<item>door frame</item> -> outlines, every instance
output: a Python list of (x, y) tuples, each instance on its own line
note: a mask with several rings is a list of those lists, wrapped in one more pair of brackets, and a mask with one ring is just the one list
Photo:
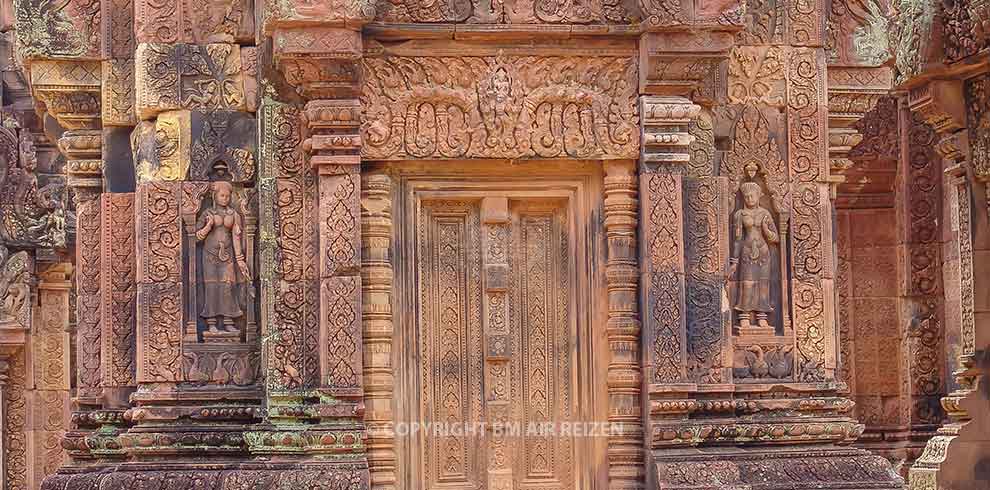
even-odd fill
[[(416, 223), (419, 215), (417, 200), (434, 196), (446, 198), (480, 199), (486, 195), (486, 189), (498, 189), (497, 195), (520, 198), (538, 191), (540, 196), (568, 199), (567, 211), (572, 251), (584, 250), (572, 274), (575, 289), (570, 308), (572, 322), (576, 322), (578, 337), (571, 347), (576, 368), (572, 377), (575, 397), (574, 416), (578, 421), (608, 422), (607, 371), (610, 355), (605, 329), (608, 317), (608, 302), (605, 278), (606, 240), (604, 225), (603, 169), (600, 161), (538, 161), (516, 162), (498, 161), (442, 162), (402, 161), (366, 165), (366, 170), (389, 173), (393, 178), (393, 219), (394, 307), (393, 367), (395, 382), (392, 408), (395, 422), (419, 420), (418, 338), (418, 295)], [(601, 490), (608, 487), (607, 437), (575, 437), (574, 490)], [(397, 490), (420, 490), (422, 462), (419, 437), (396, 432)]]

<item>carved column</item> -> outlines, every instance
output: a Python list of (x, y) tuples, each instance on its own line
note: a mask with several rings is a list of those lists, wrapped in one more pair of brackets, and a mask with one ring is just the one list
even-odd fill
[(123, 410), (129, 407), (128, 397), (136, 387), (136, 303), (137, 297), (135, 248), (135, 193), (106, 193), (101, 196), (101, 256), (100, 290), (101, 344), (100, 348), (101, 374), (104, 406), (108, 409)]
[(392, 490), (397, 485), (394, 422), (392, 406), (394, 376), (392, 360), (393, 327), (392, 290), (393, 285), (392, 244), (392, 184), (389, 175), (373, 174), (362, 177), (361, 251), (363, 362), (365, 420), (367, 435), (368, 459), (373, 490)]
[[(357, 3), (347, 2), (336, 10), (273, 8), (265, 26), (275, 40), (274, 65), (307, 101), (304, 108), (265, 99), (264, 108), (272, 107), (272, 118), (288, 121), (263, 137), (272, 143), (268, 148), (280, 156), (262, 191), (273, 192), (274, 236), (281, 242), (270, 248), (278, 266), (271, 285), (294, 292), (294, 296), (272, 296), (265, 304), (273, 315), (291, 320), (276, 333), (292, 340), (284, 347), (298, 353), (295, 358), (279, 353), (267, 367), (281, 377), (282, 385), (268, 384), (269, 421), (284, 430), (299, 431), (300, 415), (320, 421), (306, 430), (305, 452), (324, 455), (324, 469), (339, 468), (362, 485), (369, 484), (365, 445), (375, 447), (373, 469), (376, 488), (391, 488), (388, 421), (388, 404), (383, 401), (387, 352), (379, 352), (383, 345), (384, 311), (364, 321), (362, 297), (368, 295), (371, 310), (382, 308), (383, 286), (374, 282), (363, 289), (360, 161), (360, 104), (357, 99), (358, 65), (361, 53), (361, 34), (353, 28), (371, 19), (363, 17), (369, 12), (350, 9)], [(382, 241), (377, 238), (368, 250), (377, 261)], [(379, 337), (370, 344), (364, 344), (364, 328), (378, 331), (368, 333)], [(366, 386), (365, 365), (370, 369), (372, 386)], [(365, 435), (365, 417), (373, 426), (370, 436)]]
[(361, 255), (360, 216), (360, 137), (357, 133), (360, 116), (360, 106), (358, 100), (313, 100), (306, 105), (306, 114), (311, 136), (305, 143), (311, 152), (310, 162), (318, 176), (319, 195), (321, 308), (320, 345), (320, 387), (330, 396), (354, 403), (355, 411), (362, 396), (361, 325), (361, 294), (360, 275)]
[(691, 160), (690, 146), (695, 137), (689, 133), (689, 126), (702, 109), (684, 97), (655, 97), (645, 96), (640, 99), (643, 153), (641, 157), (639, 187), (641, 232), (639, 254), (642, 271), (641, 293), (643, 309), (644, 386), (648, 391), (648, 440), (655, 451), (665, 443), (666, 433), (676, 434), (678, 421), (686, 419), (695, 402), (688, 399), (694, 388), (687, 377), (687, 324), (685, 290), (683, 191), (684, 168)]
[(606, 274), (609, 302), (607, 333), (611, 357), (608, 367), (609, 407), (608, 420), (613, 430), (608, 441), (609, 480), (611, 489), (630, 489), (643, 488), (644, 470), (643, 428), (641, 395), (642, 385), (640, 338), (642, 332), (638, 296), (639, 257), (637, 243), (637, 226), (639, 222), (637, 174), (634, 161), (608, 161), (605, 165), (605, 224), (608, 252)]

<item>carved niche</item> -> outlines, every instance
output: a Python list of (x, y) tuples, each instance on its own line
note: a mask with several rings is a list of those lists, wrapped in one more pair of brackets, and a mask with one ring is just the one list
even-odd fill
[(46, 183), (40, 184), (37, 176), (38, 158), (32, 135), (28, 131), (11, 128), (0, 128), (0, 237), (6, 244), (26, 246), (60, 247), (65, 245), (65, 222), (64, 205), (65, 183), (59, 178), (48, 178)]
[(196, 386), (249, 386), (255, 383), (260, 365), (255, 255), (258, 225), (256, 192), (253, 186), (255, 174), (256, 124), (251, 114), (226, 111), (171, 111), (161, 113), (154, 122), (141, 122), (131, 136), (138, 182), (139, 280), (140, 381), (178, 382)]
[(188, 277), (183, 356), (187, 382), (212, 382), (221, 384), (250, 385), (255, 381), (258, 364), (253, 355), (258, 338), (254, 265), (257, 222), (253, 190), (234, 187), (229, 181), (218, 180), (210, 183), (201, 182), (187, 183), (183, 189), (182, 217), (186, 238), (186, 264)]
[(471, 57), (434, 57), (385, 57), (364, 59), (364, 84), (362, 102), (366, 115), (362, 130), (364, 158), (386, 160), (412, 158), (637, 158), (639, 150), (638, 118), (635, 105), (637, 88), (636, 65), (631, 57), (589, 57), (477, 56)]
[[(777, 132), (767, 115), (777, 113), (773, 108), (747, 104), (728, 109), (728, 118), (735, 118), (732, 129), (734, 147), (723, 156), (721, 172), (729, 180), (730, 204), (735, 207), (728, 218), (730, 247), (726, 294), (735, 343), (733, 376), (737, 379), (788, 379), (793, 374), (793, 330), (788, 309), (788, 265), (786, 249), (789, 224), (787, 170), (777, 138)], [(772, 100), (777, 91), (767, 88), (766, 92), (745, 91), (750, 100)]]
[(132, 149), (138, 182), (158, 180), (187, 180), (199, 181), (228, 180), (235, 183), (245, 183), (253, 181), (255, 174), (253, 155), (256, 149), (254, 119), (250, 114), (230, 111), (214, 111), (209, 113), (197, 111), (175, 111), (161, 114), (154, 122), (144, 121), (137, 126), (132, 134)]

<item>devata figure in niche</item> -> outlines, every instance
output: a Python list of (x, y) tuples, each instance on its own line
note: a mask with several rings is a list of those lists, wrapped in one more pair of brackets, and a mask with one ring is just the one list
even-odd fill
[(730, 259), (730, 278), (738, 271), (737, 294), (734, 307), (738, 314), (740, 330), (749, 329), (755, 324), (762, 330), (772, 329), (768, 321), (768, 315), (774, 311), (771, 295), (772, 263), (771, 244), (779, 243), (779, 234), (772, 214), (759, 203), (764, 193), (757, 182), (745, 182), (739, 187), (743, 200), (743, 207), (734, 213), (734, 244), (733, 253)]
[(196, 226), (196, 240), (202, 243), (202, 270), (203, 292), (200, 315), (206, 322), (208, 329), (203, 337), (241, 337), (234, 322), (245, 314), (237, 300), (238, 283), (249, 283), (250, 277), (243, 245), (243, 227), (242, 216), (231, 206), (232, 184), (221, 181), (212, 183), (211, 188), (213, 201), (211, 206), (201, 213)]

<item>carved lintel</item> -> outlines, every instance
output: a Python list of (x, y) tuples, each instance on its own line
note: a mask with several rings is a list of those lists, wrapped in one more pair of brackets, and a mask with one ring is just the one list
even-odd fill
[(709, 26), (718, 28), (737, 27), (744, 25), (746, 8), (745, 2), (734, 0), (705, 0), (696, 2), (677, 0), (654, 1), (640, 0), (639, 4), (644, 16), (643, 24), (644, 28), (651, 31), (682, 28), (689, 26)]
[(267, 35), (280, 26), (321, 25), (358, 29), (375, 18), (376, 10), (376, 2), (365, 0), (333, 0), (329, 2), (319, 3), (306, 0), (289, 0), (279, 2), (267, 3), (262, 14), (263, 22), (263, 30)]
[(830, 168), (833, 175), (840, 175), (850, 170), (855, 163), (849, 158), (849, 152), (863, 140), (863, 135), (856, 129), (860, 120), (874, 109), (881, 97), (890, 91), (893, 81), (893, 71), (888, 67), (828, 67), (828, 88), (829, 146)]

